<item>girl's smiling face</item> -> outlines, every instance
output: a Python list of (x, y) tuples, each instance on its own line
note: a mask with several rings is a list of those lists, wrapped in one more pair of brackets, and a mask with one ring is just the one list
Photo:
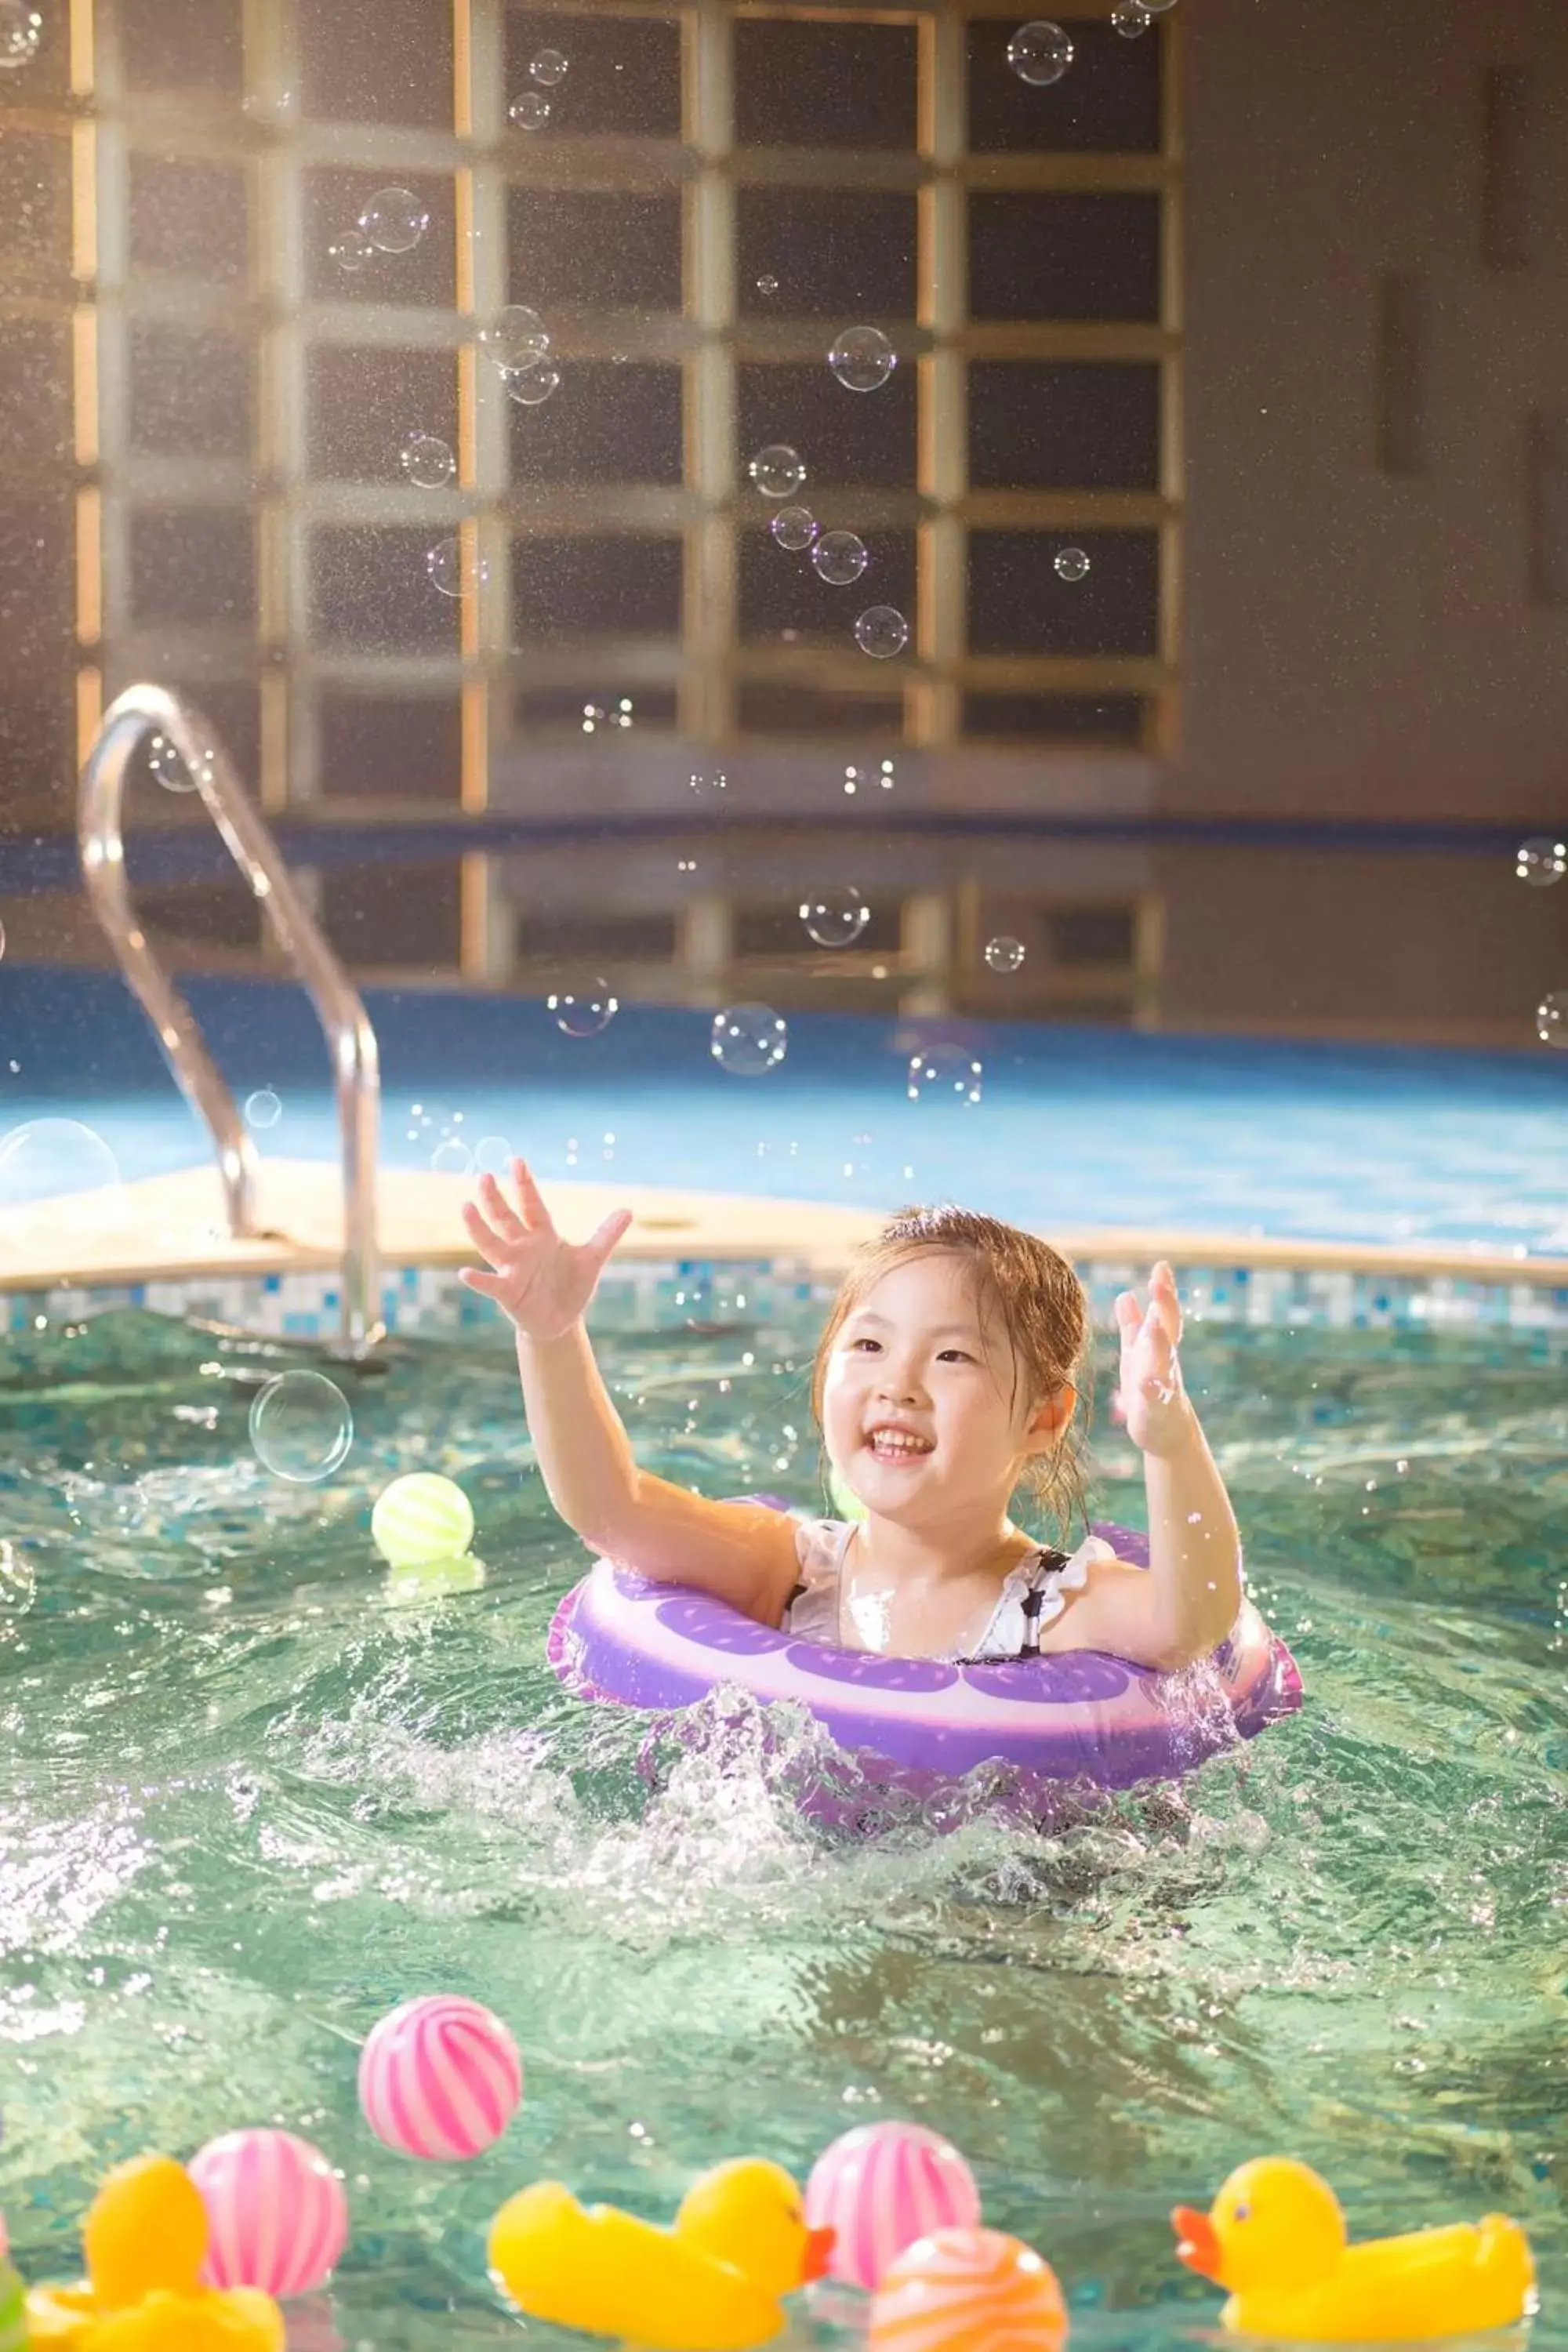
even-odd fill
[(983, 1314), (972, 1266), (953, 1250), (920, 1249), (882, 1275), (853, 1308), (833, 1339), (822, 1394), (823, 1437), (835, 1469), (873, 1515), (912, 1525), (968, 1513), (988, 1517), (1005, 1510), (1023, 1462), (1031, 1454), (1054, 1444), (1073, 1407), (1070, 1389), (1044, 1401), (1031, 1398), (999, 1318)]

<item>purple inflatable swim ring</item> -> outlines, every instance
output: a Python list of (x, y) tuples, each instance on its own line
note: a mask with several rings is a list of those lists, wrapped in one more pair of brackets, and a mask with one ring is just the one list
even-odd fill
[[(958, 1779), (982, 1764), (999, 1763), (1047, 1780), (1118, 1788), (1181, 1775), (1300, 1706), (1302, 1685), (1293, 1656), (1248, 1601), (1211, 1663), (1215, 1673), (1200, 1697), (1184, 1677), (1163, 1675), (1099, 1652), (1066, 1652), (1032, 1660), (958, 1665), (928, 1659), (890, 1658), (804, 1640), (761, 1624), (701, 1591), (646, 1579), (602, 1559), (557, 1606), (547, 1640), (547, 1659), (564, 1685), (580, 1696), (663, 1714), (690, 1706), (721, 1685), (737, 1685), (763, 1702), (786, 1701), (805, 1706), (841, 1748), (881, 1759), (878, 1780)], [(1126, 1560), (1147, 1566), (1147, 1537), (1106, 1522), (1094, 1528)]]

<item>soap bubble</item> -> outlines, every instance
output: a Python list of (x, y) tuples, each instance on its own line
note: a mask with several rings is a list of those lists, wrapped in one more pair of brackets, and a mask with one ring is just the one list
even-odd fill
[(1141, 0), (1118, 0), (1112, 10), (1110, 21), (1115, 31), (1124, 38), (1135, 38), (1148, 30), (1152, 21), (1151, 10)]
[(1019, 971), (1026, 959), (1026, 950), (1023, 942), (1012, 935), (998, 935), (987, 942), (984, 950), (984, 961), (992, 971), (1000, 974), (1010, 974)]
[(382, 252), (395, 255), (409, 251), (418, 244), (429, 226), (429, 213), (422, 199), (404, 186), (388, 186), (374, 193), (358, 216), (358, 226), (374, 247)]
[(604, 1032), (618, 1010), (618, 1001), (603, 976), (590, 979), (568, 988), (558, 988), (546, 997), (546, 1007), (554, 1017), (558, 1027), (567, 1036), (583, 1039)]
[(244, 1108), (245, 1118), (249, 1126), (259, 1130), (268, 1129), (278, 1124), (282, 1113), (281, 1100), (271, 1088), (262, 1088), (255, 1091), (247, 1098)]
[(69, 1118), (46, 1118), (15, 1128), (0, 1140), (0, 1253), (11, 1243), (26, 1248), (47, 1246), (58, 1257), (67, 1244), (92, 1244), (122, 1228), (129, 1213), (118, 1164), (110, 1147), (90, 1128)]
[(345, 273), (353, 274), (361, 270), (373, 257), (374, 248), (369, 238), (356, 226), (341, 231), (329, 248), (330, 256)]
[(0, 0), (0, 70), (16, 70), (30, 63), (38, 50), (43, 32), (43, 19), (40, 13), (26, 5), (26, 0)]
[(889, 380), (897, 363), (897, 356), (887, 335), (870, 325), (858, 325), (840, 331), (828, 352), (828, 366), (839, 382), (853, 392), (866, 393), (879, 388)]
[(689, 772), (689, 786), (692, 792), (703, 797), (716, 797), (724, 793), (728, 787), (727, 772), (717, 770), (700, 770)]
[(752, 457), (748, 470), (752, 484), (765, 497), (775, 499), (787, 498), (801, 488), (806, 479), (806, 468), (798, 453), (787, 445), (766, 445)]
[(810, 509), (802, 505), (791, 504), (780, 509), (771, 520), (770, 530), (774, 541), (788, 551), (801, 551), (810, 545), (817, 534), (818, 525)]
[(763, 1075), (781, 1064), (787, 1051), (787, 1028), (784, 1020), (769, 1006), (754, 1003), (743, 1003), (721, 1010), (713, 1018), (710, 1035), (710, 1055), (728, 1074), (749, 1077)]
[(474, 1153), (460, 1137), (447, 1136), (439, 1142), (432, 1155), (430, 1164), (433, 1171), (466, 1176), (472, 1172), (474, 1166)]
[(1075, 583), (1086, 577), (1091, 569), (1090, 559), (1085, 551), (1076, 546), (1059, 550), (1054, 560), (1054, 570), (1064, 582)]
[(456, 472), (456, 461), (453, 451), (446, 442), (423, 431), (416, 431), (405, 440), (401, 452), (402, 471), (412, 485), (424, 488), (440, 488), (451, 483)]
[(779, 281), (775, 275), (765, 274), (759, 277), (756, 281), (757, 290), (765, 297), (771, 297), (779, 290)]
[(466, 584), (470, 593), (489, 582), (489, 565), (483, 561), (465, 561), (462, 541), (456, 535), (444, 540), (426, 552), (426, 571), (432, 584), (445, 596), (456, 600), (463, 593)]
[(508, 304), (479, 331), (479, 341), (485, 352), (504, 373), (523, 368), (542, 359), (550, 346), (550, 336), (538, 311), (523, 304)]
[(1559, 1050), (1568, 1050), (1568, 991), (1555, 992), (1546, 997), (1537, 1008), (1536, 1018), (1537, 1034), (1542, 1043)]
[(828, 584), (849, 585), (864, 572), (868, 560), (867, 548), (858, 535), (847, 530), (833, 530), (821, 535), (812, 547), (811, 559), (817, 574)]
[(839, 886), (814, 891), (800, 903), (799, 915), (811, 939), (825, 949), (838, 949), (851, 944), (861, 933), (869, 919), (869, 909), (854, 886)]
[(510, 1139), (498, 1135), (489, 1135), (479, 1139), (474, 1149), (474, 1165), (476, 1171), (503, 1177), (509, 1174), (513, 1153)]
[(1516, 853), (1516, 877), (1534, 887), (1549, 887), (1561, 881), (1568, 871), (1568, 841), (1552, 836), (1531, 836), (1522, 842)]
[(249, 1412), (249, 1439), (259, 1463), (274, 1475), (298, 1485), (316, 1483), (331, 1475), (345, 1461), (353, 1443), (353, 1422), (348, 1402), (334, 1382), (321, 1373), (296, 1370), (274, 1377), (255, 1395)]
[(148, 738), (146, 754), (148, 769), (155, 781), (166, 791), (182, 793), (198, 791), (204, 782), (211, 782), (213, 756), (210, 747), (198, 748), (195, 766), (188, 762), (172, 740), (161, 732), (156, 732)]
[(506, 372), (506, 390), (513, 401), (529, 407), (540, 406), (558, 389), (561, 380), (559, 373), (552, 361), (547, 357), (541, 357), (520, 368)]
[(1020, 26), (1008, 42), (1007, 61), (1017, 78), (1033, 86), (1047, 86), (1059, 80), (1070, 67), (1074, 54), (1072, 42), (1060, 26), (1048, 20), (1033, 20)]
[(512, 100), (508, 109), (509, 118), (516, 128), (525, 131), (540, 130), (548, 123), (552, 111), (550, 100), (540, 89), (527, 89)]
[(563, 53), (553, 47), (546, 47), (536, 53), (530, 65), (530, 76), (537, 82), (552, 87), (563, 79), (569, 69), (569, 60)]
[(970, 1052), (954, 1045), (938, 1045), (921, 1050), (911, 1056), (908, 1068), (908, 1096), (910, 1100), (971, 1106), (981, 1101), (983, 1066)]
[(868, 608), (858, 616), (855, 625), (855, 635), (861, 651), (875, 658), (885, 659), (893, 657), (903, 651), (908, 642), (909, 627), (906, 618), (897, 608), (883, 604)]
[(1143, 6), (1146, 12), (1152, 14), (1164, 13), (1175, 5), (1175, 0), (1140, 0), (1140, 5)]

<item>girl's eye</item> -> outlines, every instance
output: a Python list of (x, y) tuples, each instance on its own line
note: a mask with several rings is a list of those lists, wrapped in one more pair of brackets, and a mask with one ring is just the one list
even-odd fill
[(863, 1336), (850, 1341), (850, 1352), (867, 1349), (877, 1349), (880, 1345), (874, 1339)]
[(975, 1360), (966, 1351), (960, 1349), (953, 1348), (940, 1351), (939, 1360), (952, 1360), (970, 1363)]

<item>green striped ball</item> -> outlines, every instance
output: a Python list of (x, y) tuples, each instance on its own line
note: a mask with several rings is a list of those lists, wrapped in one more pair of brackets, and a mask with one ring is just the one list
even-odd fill
[(414, 1473), (398, 1477), (380, 1495), (372, 1512), (371, 1529), (374, 1544), (389, 1565), (397, 1569), (414, 1568), (431, 1561), (453, 1559), (465, 1553), (475, 1534), (475, 1517), (467, 1496), (455, 1482), (437, 1473)]

